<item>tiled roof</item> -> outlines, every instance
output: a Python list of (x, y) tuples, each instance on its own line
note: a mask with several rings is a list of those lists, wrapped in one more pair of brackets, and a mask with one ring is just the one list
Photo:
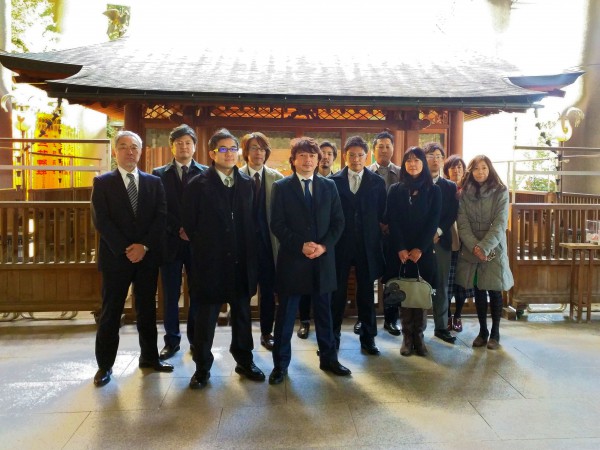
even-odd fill
[(14, 55), (2, 54), (0, 60), (6, 67), (19, 73), (33, 73), (36, 61), (42, 63), (35, 69), (49, 79), (47, 72), (57, 71), (64, 64), (70, 64), (65, 70), (70, 76), (49, 81), (46, 89), (54, 95), (67, 98), (77, 92), (99, 99), (106, 94), (127, 93), (151, 97), (158, 94), (184, 98), (208, 96), (245, 97), (338, 99), (343, 98), (364, 99), (368, 101), (386, 100), (389, 104), (407, 102), (426, 105), (431, 103), (464, 102), (466, 106), (488, 103), (497, 106), (506, 103), (529, 105), (545, 95), (512, 85), (506, 80), (506, 76), (515, 73), (517, 69), (505, 61), (474, 53), (444, 50), (437, 53), (424, 52), (416, 57), (374, 50), (342, 53), (305, 52), (300, 48), (291, 49), (261, 48), (247, 49), (207, 46), (164, 48), (142, 44), (128, 37), (112, 42), (53, 52)]

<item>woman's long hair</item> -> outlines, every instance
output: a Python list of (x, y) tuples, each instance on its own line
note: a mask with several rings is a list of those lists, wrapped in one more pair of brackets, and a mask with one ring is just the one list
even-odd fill
[[(405, 153), (403, 157), (399, 178), (402, 183), (412, 189), (413, 187), (417, 189), (421, 186), (428, 188), (434, 184), (428, 166), (426, 159), (426, 156), (423, 149), (416, 147), (410, 147)], [(413, 155), (423, 163), (423, 169), (417, 178), (413, 178), (406, 170), (406, 162), (411, 155)]]
[[(461, 183), (462, 189), (467, 189), (472, 185), (477, 197), (479, 197), (481, 187), (485, 185), (487, 190), (493, 190), (499, 188), (507, 189), (505, 185), (500, 178), (491, 161), (486, 155), (476, 155), (470, 162), (466, 170)], [(489, 171), (489, 175), (486, 181), (481, 185), (475, 180), (472, 173), (475, 166), (480, 162), (484, 162), (488, 167)]]

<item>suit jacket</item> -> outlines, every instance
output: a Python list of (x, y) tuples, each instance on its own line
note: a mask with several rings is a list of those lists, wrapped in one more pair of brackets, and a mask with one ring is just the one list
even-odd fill
[[(202, 304), (211, 304), (235, 301), (243, 289), (245, 295), (251, 296), (256, 293), (257, 279), (257, 253), (255, 227), (253, 216), (253, 182), (234, 166), (234, 183), (232, 195), (224, 185), (213, 165), (212, 166), (188, 182), (184, 191), (182, 220), (185, 231), (190, 239), (193, 259), (192, 276), (190, 282), (191, 289)], [(233, 247), (237, 241), (238, 247)]]
[[(389, 191), (389, 188), (400, 180), (400, 172), (401, 168), (390, 161), (389, 168), (389, 177), (384, 179), (386, 186), (386, 190)], [(379, 174), (377, 170), (377, 165), (375, 163), (368, 167), (368, 169), (375, 173)]]
[[(172, 262), (182, 258), (182, 251), (188, 246), (188, 242), (182, 240), (179, 236), (179, 230), (182, 226), (181, 213), (182, 209), (183, 189), (183, 185), (179, 175), (175, 161), (173, 161), (163, 166), (152, 169), (152, 174), (160, 178), (166, 193), (167, 205), (167, 219), (165, 249), (165, 262)], [(192, 159), (188, 173), (188, 181), (196, 175), (207, 169), (207, 166), (201, 165)]]
[[(270, 224), (271, 218), (271, 200), (273, 183), (278, 180), (283, 178), (282, 174), (276, 170), (270, 168), (265, 165), (264, 168), (264, 179), (263, 181), (265, 186), (266, 200), (266, 207), (267, 223)], [(270, 235), (273, 254), (273, 261), (277, 261), (277, 255), (279, 247), (279, 242), (270, 229)], [(240, 168), (240, 171), (246, 174), (250, 177), (250, 172), (247, 164)]]
[(148, 264), (159, 265), (163, 259), (163, 245), (167, 208), (164, 188), (158, 177), (139, 171), (139, 177), (137, 217), (134, 213), (127, 193), (126, 186), (120, 173), (117, 169), (113, 171), (94, 178), (91, 203), (92, 220), (100, 236), (98, 255), (98, 266), (100, 271), (119, 271), (129, 267), (132, 263), (128, 260), (125, 254), (125, 248), (134, 243), (144, 244), (149, 250), (141, 262), (136, 264)]
[(458, 212), (458, 206), (457, 187), (455, 183), (440, 176), (436, 184), (440, 187), (442, 199), (440, 218), (438, 226), (442, 231), (439, 243), (444, 249), (451, 250), (452, 243), (451, 228), (456, 220)]
[(348, 177), (348, 166), (331, 177), (335, 183), (340, 197), (345, 219), (345, 225), (344, 232), (336, 245), (336, 259), (346, 258), (353, 254), (353, 248), (358, 244), (354, 230), (355, 220), (353, 214), (356, 210), (362, 224), (362, 233), (361, 238), (367, 258), (369, 279), (374, 280), (380, 277), (383, 273), (385, 261), (384, 257), (380, 224), (383, 220), (386, 201), (386, 190), (383, 178), (368, 170), (364, 170), (360, 186), (356, 194), (351, 193)]
[[(323, 177), (313, 176), (312, 211), (306, 206), (302, 185), (295, 173), (273, 183), (271, 207), (271, 229), (280, 242), (280, 247), (276, 264), (276, 291), (283, 296), (334, 292), (337, 287), (335, 263), (335, 246), (344, 229), (344, 217), (339, 196), (334, 182)], [(317, 243), (325, 245), (327, 251), (318, 258), (313, 260), (307, 258), (302, 252), (303, 243), (315, 240), (315, 234)]]

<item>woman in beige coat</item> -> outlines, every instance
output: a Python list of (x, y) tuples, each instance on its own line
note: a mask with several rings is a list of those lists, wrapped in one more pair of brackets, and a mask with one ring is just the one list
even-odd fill
[[(474, 288), (476, 308), (480, 326), (479, 334), (473, 343), (473, 347), (482, 347), (487, 345), (487, 349), (498, 349), (500, 339), (499, 328), (503, 305), (502, 291), (510, 289), (515, 284), (510, 270), (507, 252), (506, 233), (508, 217), (508, 190), (499, 177), (488, 157), (480, 154), (470, 162), (462, 184), (457, 222), (459, 235), (462, 244), (457, 265), (456, 282), (465, 288)], [(488, 294), (492, 320), (491, 333), (487, 327), (487, 317)]]

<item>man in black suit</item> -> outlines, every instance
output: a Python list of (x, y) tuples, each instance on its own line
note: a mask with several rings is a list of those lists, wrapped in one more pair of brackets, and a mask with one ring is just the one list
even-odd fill
[[(392, 157), (394, 153), (394, 137), (389, 131), (382, 131), (375, 136), (373, 142), (373, 151), (376, 162), (367, 168), (378, 174), (384, 179), (386, 187), (387, 192), (393, 184), (399, 182), (400, 176), (400, 167), (391, 162)], [(400, 336), (400, 329), (398, 325), (399, 313), (398, 307), (392, 306), (384, 307), (384, 329), (394, 336)], [(387, 224), (382, 224), (382, 230), (384, 234), (384, 251), (387, 257), (389, 236)], [(355, 326), (355, 333), (360, 334), (360, 321)], [(391, 255), (394, 259), (397, 255)]]
[[(319, 145), (323, 156), (319, 162), (318, 171), (318, 175), (327, 178), (331, 178), (334, 174), (333, 165), (337, 157), (338, 152), (335, 143), (328, 141), (322, 141)], [(297, 332), (297, 336), (302, 339), (308, 339), (310, 328), (310, 316), (311, 300), (310, 295), (303, 295), (300, 300), (299, 307), (299, 312), (300, 326)]]
[(101, 386), (109, 383), (118, 348), (120, 321), (129, 288), (132, 283), (137, 326), (141, 350), (139, 368), (152, 368), (157, 371), (168, 372), (173, 371), (173, 366), (160, 362), (157, 345), (156, 310), (155, 298), (159, 266), (162, 260), (162, 250), (167, 208), (164, 189), (159, 178), (136, 169), (142, 150), (142, 141), (138, 135), (129, 131), (120, 131), (115, 138), (115, 154), (118, 166), (116, 170), (94, 178), (91, 204), (93, 222), (100, 236), (98, 255), (98, 265), (102, 275), (102, 307), (97, 330), (95, 349), (98, 370), (94, 378), (94, 385)]
[(432, 299), (433, 315), (435, 327), (434, 335), (443, 341), (453, 344), (457, 338), (447, 330), (448, 300), (448, 282), (451, 259), (451, 249), (452, 243), (451, 230), (452, 224), (456, 221), (458, 210), (457, 187), (455, 183), (442, 177), (442, 171), (445, 155), (442, 146), (432, 141), (424, 146), (428, 166), (435, 184), (440, 187), (442, 195), (442, 205), (440, 219), (437, 229), (433, 239), (437, 271), (437, 283), (435, 293)]
[(272, 196), (271, 228), (280, 243), (276, 267), (276, 289), (280, 301), (275, 323), (273, 356), (274, 368), (269, 378), (269, 384), (279, 384), (284, 380), (291, 358), (291, 339), (300, 297), (307, 294), (311, 295), (320, 359), (320, 369), (339, 375), (350, 375), (351, 371), (338, 362), (332, 326), (331, 309), (331, 292), (336, 289), (335, 254), (335, 245), (342, 233), (344, 226), (344, 217), (336, 187), (332, 181), (315, 174), (322, 152), (313, 138), (303, 137), (292, 141), (290, 161), (294, 174), (274, 182)]
[(348, 277), (351, 267), (355, 266), (356, 282), (356, 302), (358, 310), (358, 320), (362, 323), (359, 331), (361, 347), (369, 354), (374, 355), (380, 354), (374, 338), (377, 334), (377, 328), (374, 298), (374, 281), (382, 275), (385, 265), (383, 250), (381, 224), (384, 220), (386, 197), (386, 190), (383, 178), (364, 168), (369, 145), (359, 136), (351, 136), (345, 143), (343, 152), (347, 166), (330, 178), (335, 182), (340, 197), (345, 219), (345, 227), (342, 236), (335, 246), (337, 283), (337, 289), (332, 298), (332, 313), (334, 334), (338, 348), (341, 336), (341, 330), (347, 298)]
[(272, 333), (274, 324), (275, 310), (275, 297), (274, 293), (275, 275), (275, 262), (279, 244), (269, 227), (272, 185), (277, 180), (283, 178), (282, 174), (266, 165), (271, 153), (269, 140), (263, 133), (254, 132), (246, 135), (241, 139), (242, 155), (247, 164), (240, 168), (241, 172), (246, 174), (253, 180), (255, 189), (254, 208), (255, 219), (257, 226), (256, 237), (258, 252), (258, 283), (260, 291), (260, 321), (261, 333), (260, 344), (271, 351), (274, 343)]
[(253, 340), (251, 331), (250, 298), (256, 293), (257, 275), (256, 227), (253, 215), (253, 181), (237, 169), (239, 142), (227, 129), (221, 129), (210, 138), (208, 145), (212, 166), (190, 181), (184, 190), (183, 207), (183, 227), (191, 242), (192, 256), (191, 293), (199, 299), (198, 311), (195, 317), (194, 344), (193, 352), (196, 370), (189, 383), (190, 388), (197, 389), (206, 386), (214, 359), (211, 350), (219, 314), (224, 303), (230, 303), (232, 334), (230, 350), (237, 364), (234, 371), (254, 381), (264, 381), (265, 375), (253, 362)]
[[(158, 176), (161, 180), (167, 197), (167, 234), (165, 262), (160, 268), (164, 301), (163, 306), (163, 322), (165, 330), (164, 346), (159, 355), (161, 360), (170, 359), (180, 348), (181, 336), (179, 322), (179, 303), (182, 279), (182, 268), (184, 267), (189, 280), (192, 264), (189, 240), (182, 226), (181, 215), (183, 190), (188, 180), (208, 168), (196, 162), (193, 158), (196, 149), (197, 139), (194, 129), (184, 124), (173, 129), (169, 136), (169, 142), (174, 159), (164, 166), (153, 169), (152, 174)], [(187, 321), (187, 334), (188, 342), (193, 345), (194, 318), (199, 300), (191, 295)]]

